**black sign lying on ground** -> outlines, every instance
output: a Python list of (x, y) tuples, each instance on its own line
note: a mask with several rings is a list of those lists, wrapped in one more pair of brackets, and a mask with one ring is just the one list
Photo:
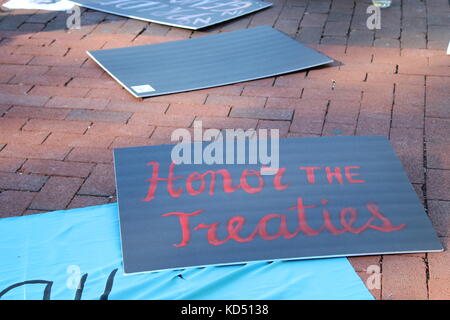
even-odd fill
[(140, 20), (195, 30), (233, 19), (271, 6), (271, 3), (252, 0), (150, 0), (75, 0), (74, 3), (87, 8)]
[[(293, 138), (281, 139), (279, 149), (279, 169), (275, 175), (263, 175), (259, 164), (174, 164), (171, 157), (172, 145), (116, 149), (114, 154), (119, 208), (123, 257), (125, 273), (130, 273), (197, 266), (231, 264), (260, 260), (298, 259), (434, 251), (441, 251), (442, 247), (421, 204), (406, 176), (403, 168), (386, 138), (375, 136), (355, 137)], [(192, 155), (208, 151), (208, 144), (192, 144)], [(227, 147), (223, 157), (233, 151)]]
[(268, 77), (309, 68), (332, 62), (333, 60), (305, 46), (282, 33), (266, 26), (262, 26), (238, 31), (218, 34), (199, 38), (148, 45), (114, 49), (93, 51), (87, 52), (104, 70), (136, 97), (147, 97), (207, 88)]

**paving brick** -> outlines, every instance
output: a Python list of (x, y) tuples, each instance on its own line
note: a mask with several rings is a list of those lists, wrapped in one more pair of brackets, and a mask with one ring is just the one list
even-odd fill
[(145, 101), (137, 102), (112, 101), (106, 106), (105, 110), (112, 111), (136, 112), (143, 113), (163, 114), (167, 110), (169, 105), (168, 103), (154, 102), (148, 102), (147, 100), (143, 100)]
[(450, 68), (443, 68), (439, 66), (431, 66), (423, 67), (411, 66), (407, 65), (409, 66), (399, 66), (398, 72), (401, 74), (422, 75), (443, 76), (449, 77), (450, 75)]
[(0, 83), (7, 83), (12, 80), (13, 77), (14, 79), (14, 75), (12, 74), (4, 74), (0, 73)]
[(94, 165), (89, 163), (69, 162), (65, 161), (43, 160), (35, 160), (31, 159), (26, 161), (21, 170), (22, 172), (52, 176), (84, 177), (83, 178), (88, 176), (92, 169)]
[(202, 104), (205, 102), (207, 95), (202, 93), (199, 93), (195, 91), (191, 92), (179, 93), (175, 94), (167, 95), (146, 98), (146, 102), (152, 102), (173, 103), (197, 104)]
[(136, 98), (129, 93), (128, 91), (122, 88), (116, 88), (110, 89), (102, 88), (96, 89), (98, 88), (92, 88), (86, 96), (88, 98), (96, 98), (118, 100), (126, 102), (135, 102)]
[(62, 86), (70, 80), (70, 76), (56, 76), (42, 75), (38, 76), (22, 75), (15, 75), (9, 82), (13, 84), (29, 84), (33, 85), (54, 86)]
[(306, 44), (317, 44), (320, 42), (322, 31), (322, 27), (301, 27), (297, 36), (296, 35), (296, 39)]
[(381, 110), (386, 111), (390, 111), (392, 107), (394, 97), (392, 92), (388, 91), (384, 91), (380, 92), (374, 91), (376, 92), (370, 91), (364, 91), (362, 101), (361, 107), (362, 111), (368, 111), (368, 113), (380, 113), (377, 111)]
[(431, 66), (439, 66), (448, 67), (450, 64), (450, 58), (447, 54), (447, 56), (434, 56), (428, 57), (428, 64)]
[(326, 120), (322, 130), (322, 136), (345, 136), (354, 135), (356, 130), (356, 122), (355, 124), (351, 124), (339, 123), (330, 122)]
[(108, 197), (88, 196), (82, 196), (76, 195), (72, 200), (66, 209), (82, 208), (86, 207), (95, 206), (106, 204), (110, 201)]
[(57, 76), (62, 77), (60, 76), (76, 77), (95, 78), (99, 78), (103, 75), (103, 71), (101, 69), (95, 68), (82, 68), (78, 67), (60, 66), (53, 66), (46, 74), (46, 75), (51, 76)]
[(31, 59), (34, 57), (31, 55), (1, 55), (0, 58), (0, 64), (11, 64), (15, 65), (26, 64), (31, 61)]
[(394, 74), (396, 70), (396, 65), (395, 65), (391, 63), (365, 63), (367, 64), (360, 63), (356, 64), (352, 64), (348, 63), (350, 64), (346, 64), (339, 66), (339, 70), (342, 71), (349, 72), (353, 71), (358, 72), (362, 70), (363, 70), (369, 73), (377, 73), (390, 74)]
[(446, 142), (450, 141), (450, 119), (430, 118), (425, 118), (425, 125), (426, 141), (437, 141)]
[(360, 71), (359, 72), (353, 71), (340, 71), (335, 68), (316, 68), (308, 72), (308, 78), (313, 79), (326, 79), (330, 81), (334, 80), (337, 81), (341, 80), (350, 81), (348, 80), (357, 81), (361, 81), (365, 80), (366, 76), (366, 71)]
[(28, 191), (39, 191), (46, 181), (48, 177), (43, 177), (41, 176), (16, 173), (12, 173), (0, 172), (0, 188), (3, 189), (15, 190)]
[(197, 117), (195, 121), (202, 121), (202, 128), (227, 129), (241, 129), (246, 130), (252, 128), (256, 128), (257, 124), (257, 120), (253, 119), (244, 119), (230, 118), (208, 117)]
[(7, 111), (11, 109), (11, 106), (9, 105), (0, 105), (0, 116), (3, 116)]
[(238, 106), (247, 107), (258, 107), (263, 108), (266, 102), (266, 97), (255, 97), (233, 96), (210, 95), (209, 95), (206, 101), (206, 105), (222, 105), (233, 106), (240, 107)]
[(89, 78), (75, 77), (69, 82), (67, 86), (70, 87), (96, 89), (114, 89), (116, 90), (121, 88), (119, 84), (116, 81), (103, 79)]
[(450, 237), (442, 237), (440, 239), (444, 247), (445, 251), (444, 252), (428, 253), (429, 275), (430, 279), (445, 279), (450, 280), (450, 271), (448, 267), (450, 260), (450, 254), (448, 250), (450, 242)]
[(55, 87), (47, 86), (35, 86), (29, 93), (32, 95), (40, 96), (44, 96), (51, 97), (49, 96), (70, 97), (81, 97), (79, 98), (85, 97), (89, 90), (90, 89), (84, 88), (75, 88), (63, 87), (53, 86)]
[(430, 279), (428, 283), (429, 291), (429, 299), (432, 300), (450, 300), (450, 279)]
[(64, 108), (75, 109), (103, 110), (109, 102), (108, 100), (104, 99), (79, 98), (66, 97), (54, 97), (45, 105), (48, 107)]
[(428, 203), (428, 214), (438, 235), (442, 237), (450, 237), (450, 202), (446, 201), (441, 201), (429, 200)]
[(294, 117), (290, 128), (290, 132), (306, 133), (313, 134), (321, 134), (324, 122), (325, 114), (326, 110), (326, 106), (318, 104), (317, 105), (313, 105), (309, 108), (299, 109), (299, 108), (295, 110)]
[(444, 92), (438, 91), (427, 90), (426, 103), (426, 115), (428, 116), (435, 117), (450, 118), (450, 108), (448, 108), (448, 102), (450, 98), (450, 93), (445, 94)]
[(35, 131), (58, 132), (81, 133), (84, 133), (87, 129), (91, 122), (85, 121), (79, 121), (57, 120), (32, 119), (26, 123), (22, 130), (31, 131)]
[(58, 120), (63, 120), (71, 110), (49, 108), (29, 107), (17, 106), (13, 106), (5, 115), (5, 117), (12, 118), (32, 118), (37, 119)]
[(427, 169), (427, 195), (428, 199), (433, 200), (450, 200), (450, 170)]
[(423, 129), (403, 128), (392, 128), (390, 134), (390, 139), (393, 147), (397, 155), (400, 159), (406, 171), (410, 181), (413, 183), (424, 183), (423, 154)]
[(280, 137), (287, 137), (290, 125), (290, 121), (284, 121), (264, 120), (259, 120), (257, 127), (258, 131), (260, 129), (265, 129), (269, 130), (268, 133), (270, 136), (270, 130), (273, 129), (278, 130), (279, 136)]
[(32, 87), (31, 85), (25, 85), (21, 84), (17, 85), (11, 84), (0, 84), (0, 93), (10, 94), (21, 95), (25, 95), (29, 92)]
[(425, 99), (425, 86), (420, 86), (410, 85), (398, 84), (395, 89), (395, 94), (394, 103), (399, 104), (407, 104), (424, 105)]
[(180, 115), (168, 115), (156, 113), (135, 113), (131, 118), (128, 123), (132, 125), (139, 124), (145, 124), (155, 126), (183, 127), (189, 127), (192, 123), (194, 119), (194, 116)]
[(115, 137), (120, 136), (150, 137), (155, 127), (144, 124), (136, 124), (130, 125), (118, 123), (97, 122), (90, 126), (86, 134), (88, 135), (107, 136), (111, 136)]
[(129, 112), (120, 112), (104, 111), (82, 110), (72, 110), (66, 118), (67, 120), (88, 121), (97, 122), (95, 121), (104, 122), (109, 122), (126, 123), (129, 118), (133, 115)]
[(350, 21), (348, 20), (343, 20), (339, 21), (328, 21), (325, 26), (323, 34), (329, 36), (345, 36), (347, 35), (349, 31)]
[[(172, 133), (179, 128), (173, 127), (157, 127), (153, 133), (151, 137), (150, 142), (151, 145), (168, 144), (174, 143), (177, 141), (172, 141), (171, 138)], [(193, 128), (186, 128), (190, 133), (194, 141), (195, 141), (194, 132), (193, 133)], [(131, 141), (122, 141), (122, 143), (126, 143), (125, 142), (133, 144), (133, 143), (137, 143), (139, 141), (135, 141), (129, 140)], [(147, 142), (144, 144), (148, 144)]]
[(277, 77), (275, 81), (275, 87), (282, 87), (299, 88), (303, 88), (307, 82), (309, 82), (307, 78), (305, 78), (306, 74), (305, 72), (300, 72), (302, 73), (297, 73), (284, 75)]
[(113, 166), (105, 164), (98, 164), (85, 182), (81, 188), (79, 192), (80, 195), (103, 196), (112, 196), (115, 192), (115, 182)]
[(47, 132), (30, 132), (19, 131), (15, 132), (0, 132), (0, 142), (5, 143), (30, 144), (41, 144), (47, 137), (49, 133)]
[(7, 217), (11, 217), (21, 215), (26, 209), (34, 198), (35, 194), (34, 192), (16, 191), (11, 190), (7, 190), (0, 193), (0, 206), (1, 208), (0, 213), (0, 217), (4, 218)]
[(35, 46), (23, 45), (18, 48), (14, 53), (19, 55), (22, 54), (38, 56), (62, 56), (66, 54), (68, 50), (66, 47), (54, 46), (45, 46), (47, 47)]
[(0, 93), (0, 100), (2, 104), (20, 105), (23, 106), (32, 106), (41, 107), (45, 105), (45, 104), (49, 99), (49, 97), (41, 96), (26, 95), (4, 94)]
[(440, 169), (450, 169), (450, 142), (426, 142), (427, 158), (427, 168)]
[[(3, 172), (16, 172), (22, 165), (25, 161), (25, 159), (15, 158), (4, 158), (0, 157), (0, 171)], [(2, 148), (0, 146), (0, 152)]]
[(29, 207), (30, 209), (39, 210), (60, 210), (65, 208), (70, 202), (82, 184), (83, 180), (79, 178), (69, 177), (59, 177), (51, 176), (45, 185), (42, 189), (36, 196)]
[(33, 159), (44, 159), (63, 160), (70, 150), (70, 148), (63, 146), (58, 147), (42, 145), (33, 145), (13, 144), (9, 144), (4, 148), (0, 151), (0, 157), (13, 157)]
[(325, 99), (304, 99), (282, 98), (269, 98), (266, 105), (266, 108), (295, 109), (305, 109), (321, 107), (326, 107), (329, 101)]
[(171, 104), (167, 110), (166, 115), (172, 115), (205, 116), (211, 116), (226, 117), (229, 113), (231, 108), (229, 106), (217, 105), (202, 105), (180, 104)]
[(87, 57), (77, 57), (79, 58), (60, 56), (62, 57), (48, 56), (35, 56), (29, 63), (30, 65), (53, 66), (79, 67), (81, 67), (84, 62), (86, 61)]
[(81, 147), (91, 147), (106, 148), (112, 144), (114, 137), (110, 136), (97, 136), (93, 135), (69, 133), (61, 132), (55, 132), (50, 135), (45, 141), (44, 145), (58, 147), (58, 146)]
[(283, 97), (288, 98), (290, 97), (295, 98), (299, 98), (301, 94), (301, 90), (295, 88), (273, 87), (246, 86), (242, 94), (244, 96), (249, 96), (272, 97)]
[(8, 133), (12, 131), (17, 131), (21, 129), (27, 121), (27, 119), (25, 118), (8, 118), (2, 117), (4, 118), (0, 118), (0, 132), (3, 133)]
[(333, 99), (330, 103), (326, 117), (326, 120), (331, 122), (351, 124), (356, 124), (359, 113), (360, 106), (359, 102), (335, 101)]
[(236, 107), (231, 110), (230, 117), (237, 118), (251, 118), (255, 119), (274, 120), (291, 120), (293, 115), (293, 109), (285, 109), (263, 108), (244, 108)]
[(94, 163), (112, 163), (113, 159), (112, 151), (105, 148), (91, 147), (76, 147), (71, 151), (66, 160), (70, 161), (74, 161)]
[(413, 300), (419, 299), (417, 300), (427, 299), (428, 295), (427, 295), (426, 272), (425, 263), (421, 257), (412, 257), (393, 255), (388, 255), (383, 257), (382, 276), (382, 298), (387, 299), (404, 300), (402, 299)]
[(243, 87), (240, 83), (236, 85), (230, 85), (217, 87), (199, 90), (195, 92), (197, 92), (203, 94), (211, 94), (228, 95), (232, 95), (237, 96), (241, 95), (242, 91), (243, 91)]
[(350, 257), (349, 260), (356, 272), (367, 272), (368, 267), (372, 266), (374, 265), (379, 266), (381, 262), (381, 256), (362, 256), (360, 257)]
[(387, 136), (389, 135), (390, 121), (391, 121), (389, 116), (382, 115), (378, 114), (360, 114), (358, 120), (356, 134), (359, 135), (378, 135)]
[(393, 106), (392, 119), (392, 127), (396, 127), (401, 128), (399, 127), (412, 128), (423, 128), (424, 124), (424, 107), (420, 105), (408, 104), (396, 104)]
[(126, 137), (122, 136), (120, 137), (116, 137), (110, 147), (111, 149), (120, 148), (143, 146), (152, 145), (151, 139), (148, 137), (136, 137), (128, 136)]
[(303, 27), (320, 27), (324, 26), (327, 16), (326, 14), (318, 13), (309, 13), (304, 15), (300, 25)]

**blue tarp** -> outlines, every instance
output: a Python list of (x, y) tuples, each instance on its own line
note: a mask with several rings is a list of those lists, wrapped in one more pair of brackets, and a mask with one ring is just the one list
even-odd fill
[(256, 262), (243, 265), (207, 267), (129, 275), (123, 275), (122, 264), (118, 213), (116, 204), (99, 206), (20, 217), (0, 219), (0, 299), (160, 299), (369, 299), (373, 298), (346, 258), (277, 262)]

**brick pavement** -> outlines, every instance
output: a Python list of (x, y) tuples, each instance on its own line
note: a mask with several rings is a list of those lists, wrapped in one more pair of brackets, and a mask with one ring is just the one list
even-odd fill
[[(67, 13), (29, 10), (0, 11), (0, 217), (6, 217), (101, 204), (116, 201), (111, 148), (167, 143), (172, 130), (178, 127), (190, 127), (195, 119), (201, 119), (207, 128), (279, 128), (282, 136), (359, 135), (384, 135), (390, 138), (414, 186), (445, 245), (450, 245), (450, 58), (444, 51), (450, 38), (450, 15), (448, 0), (394, 0), (391, 8), (382, 10), (381, 30), (368, 30), (366, 26), (368, 0), (275, 0), (272, 8), (202, 31), (195, 32), (127, 19), (82, 8), (82, 29), (68, 32), (65, 28)], [(85, 55), (86, 50), (146, 44), (230, 31), (259, 25), (271, 25), (338, 61), (333, 66), (222, 87), (139, 100), (132, 97)], [(368, 279), (367, 269), (369, 265), (378, 265), (382, 273), (381, 289), (371, 290), (378, 299), (450, 299), (450, 253), (439, 253), (351, 258), (353, 265), (363, 279)]]

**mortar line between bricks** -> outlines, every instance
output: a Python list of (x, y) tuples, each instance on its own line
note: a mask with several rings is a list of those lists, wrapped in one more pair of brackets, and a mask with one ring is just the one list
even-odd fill
[(45, 143), (52, 133), (53, 132), (49, 132), (43, 140), (39, 145), (43, 145)]
[(396, 83), (394, 83), (393, 86), (393, 96), (390, 111), (390, 117), (388, 134), (389, 140), (391, 136), (392, 123), (393, 115), (394, 103), (396, 96), (395, 98), (396, 90)]
[(380, 267), (380, 277), (381, 275), (380, 284), (380, 300), (383, 300), (383, 280), (382, 282), (383, 276), (383, 265), (384, 255), (382, 255), (381, 254), (379, 263)]
[(324, 116), (321, 130), (321, 136), (323, 136), (325, 127), (325, 125), (328, 113), (330, 104), (331, 104), (331, 100), (328, 100), (326, 107)]
[[(426, 136), (425, 127), (426, 105), (426, 100), (427, 92), (426, 88), (427, 78), (425, 75), (424, 88), (425, 86), (424, 94), (423, 125), (422, 133), (423, 137), (422, 141), (423, 145), (423, 165), (424, 183), (422, 187), (423, 198), (424, 202), (425, 213), (429, 216), (428, 200), (427, 193), (427, 155)], [(429, 268), (428, 257), (428, 253), (425, 253), (424, 262), (425, 266), (426, 278), (427, 298), (430, 299), (429, 288), (430, 272)]]
[(354, 129), (353, 132), (354, 135), (357, 135), (357, 132), (358, 124), (361, 112), (362, 100), (364, 93), (364, 91), (362, 91), (361, 94), (361, 100), (359, 102), (358, 111), (356, 119), (356, 124)]
[(135, 36), (131, 41), (132, 42), (134, 42), (140, 35), (144, 33), (147, 28), (145, 25)]

